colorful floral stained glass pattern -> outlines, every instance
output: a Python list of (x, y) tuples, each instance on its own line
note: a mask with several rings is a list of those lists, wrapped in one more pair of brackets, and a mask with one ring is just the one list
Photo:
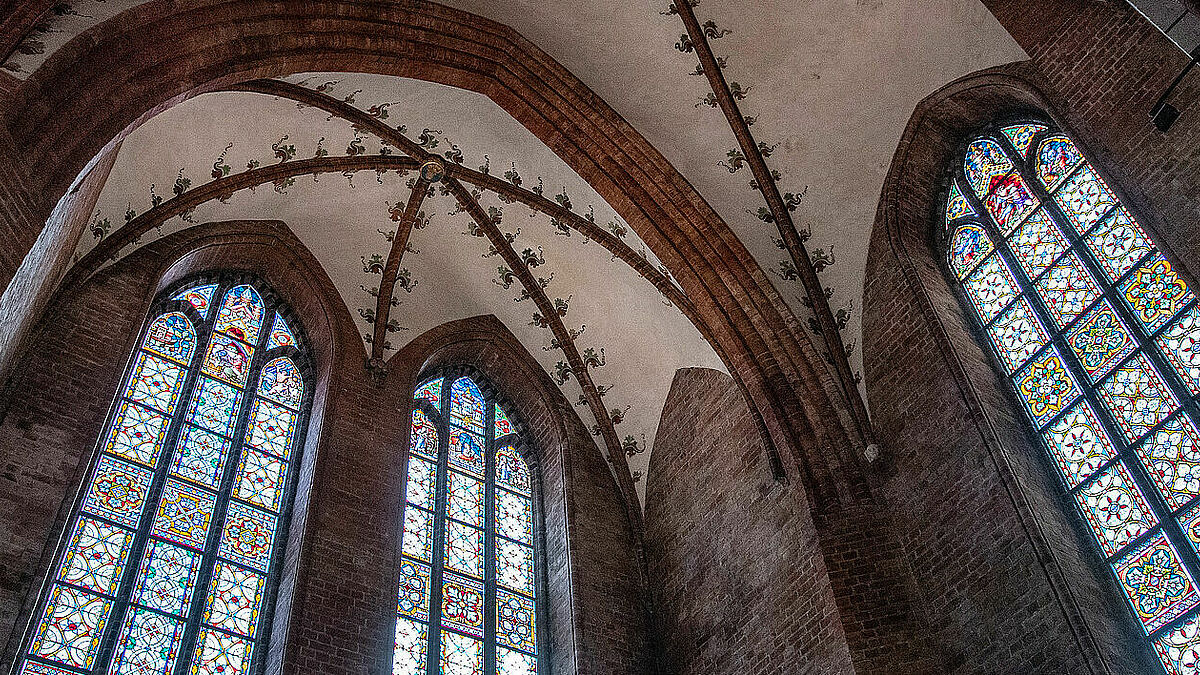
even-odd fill
[(45, 664), (30, 661), (26, 661), (23, 665), (19, 675), (77, 675), (76, 671), (69, 670)]
[(150, 539), (132, 598), (135, 603), (164, 612), (181, 616), (186, 612), (193, 594), (201, 557), (193, 551), (162, 541)]
[(1030, 279), (1036, 278), (1052, 265), (1068, 247), (1067, 242), (1057, 226), (1049, 219), (1043, 209), (1039, 209), (1029, 218), (1010, 236), (1008, 241), (1014, 255)]
[(416, 392), (414, 396), (414, 400), (425, 399), (435, 408), (440, 410), (441, 406), (441, 395), (443, 380), (439, 378), (430, 381), (421, 386)]
[(99, 593), (109, 595), (115, 595), (133, 536), (130, 531), (91, 518), (81, 517), (77, 522), (57, 578), (61, 581)]
[(137, 527), (150, 486), (152, 475), (146, 470), (131, 464), (108, 457), (102, 456), (98, 462), (83, 507), (85, 511), (103, 517), (131, 528)]
[(451, 388), (450, 409), (450, 419), (453, 424), (478, 434), (485, 434), (485, 415), (482, 395), (477, 385), (468, 378), (463, 377), (455, 381)]
[(1193, 394), (1200, 394), (1200, 309), (1194, 304), (1175, 322), (1160, 334), (1156, 340), (1162, 352)]
[(438, 455), (438, 433), (436, 428), (421, 410), (414, 410), (411, 440), (411, 452), (435, 459)]
[(88, 669), (93, 665), (105, 625), (108, 621), (112, 603), (106, 598), (68, 587), (55, 585), (50, 595), (34, 637), (30, 652), (34, 655), (69, 666)]
[(400, 615), (424, 621), (428, 619), (430, 588), (430, 566), (406, 559), (401, 562), (400, 587), (397, 610)]
[(473, 638), (449, 631), (442, 631), (441, 636), (440, 674), (445, 675), (482, 675), (483, 671), (481, 642)]
[(947, 224), (959, 218), (969, 215), (974, 215), (974, 211), (963, 195), (956, 184), (952, 183), (947, 200), (945, 219)]
[(536, 624), (533, 600), (498, 589), (496, 598), (497, 630), (498, 641), (503, 645), (531, 653), (536, 653), (535, 636)]
[(264, 572), (269, 571), (276, 529), (276, 520), (274, 516), (231, 500), (228, 507), (218, 552), (220, 556)]
[(496, 484), (522, 494), (528, 494), (530, 489), (530, 475), (528, 467), (524, 461), (513, 446), (507, 445), (496, 450), (495, 469)]
[(1196, 675), (1200, 666), (1200, 618), (1193, 616), (1175, 629), (1165, 632), (1155, 640), (1154, 645), (1156, 652), (1169, 675)]
[(1141, 228), (1133, 220), (1124, 208), (1118, 208), (1084, 238), (1087, 247), (1102, 267), (1109, 282), (1116, 282), (1152, 250), (1152, 246)]
[(405, 508), (405, 521), (402, 542), (402, 550), (404, 554), (427, 562), (431, 560), (433, 536), (433, 521), (430, 513), (415, 508)]
[(493, 404), (493, 416), (494, 420), (493, 431), (493, 437), (498, 438), (513, 433), (513, 426), (504, 411), (498, 404)]
[(436, 497), (437, 467), (435, 463), (414, 455), (409, 458), (407, 477), (406, 499), (408, 503), (430, 510), (434, 509)]
[(1080, 396), (1080, 389), (1067, 369), (1063, 360), (1056, 348), (1052, 347), (1033, 359), (1015, 376), (1014, 382), (1027, 411), (1037, 426), (1042, 426), (1067, 407)]
[(983, 323), (988, 323), (1019, 294), (1014, 278), (1007, 266), (999, 255), (991, 255), (968, 279), (964, 285)]
[(162, 415), (126, 401), (121, 403), (111, 434), (105, 449), (110, 452), (154, 468), (157, 463), (168, 428), (169, 420)]
[(985, 206), (1002, 232), (1008, 233), (1027, 216), (1039, 206), (1039, 201), (1031, 192), (1021, 176), (1013, 172), (997, 184), (985, 201)]
[(483, 548), (484, 538), (481, 530), (459, 523), (448, 521), (445, 526), (445, 538), (443, 560), (445, 567), (467, 575), (482, 578), (484, 570)]
[(201, 377), (197, 389), (190, 404), (186, 420), (191, 423), (219, 434), (227, 436), (231, 434), (240, 408), (241, 392), (228, 384), (208, 377)]
[(1190, 545), (1195, 551), (1200, 552), (1200, 502), (1184, 512), (1179, 516), (1179, 521), (1182, 529)]
[(1084, 368), (1092, 382), (1096, 382), (1114, 366), (1134, 351), (1137, 345), (1132, 335), (1108, 303), (1102, 300), (1067, 333), (1066, 338), (1068, 344)]
[(1154, 527), (1157, 523), (1141, 492), (1133, 481), (1123, 463), (1117, 462), (1088, 482), (1075, 494), (1076, 500), (1106, 555), (1114, 555), (1132, 541)]
[(197, 640), (197, 646), (190, 671), (192, 675), (247, 675), (252, 662), (253, 650), (253, 643), (248, 640), (209, 629), (202, 629)]
[(1177, 314), (1194, 297), (1187, 285), (1175, 272), (1171, 264), (1160, 255), (1154, 255), (1129, 275), (1120, 287), (1122, 299), (1139, 321), (1151, 332), (1155, 331)]
[(252, 286), (242, 285), (230, 289), (225, 295), (215, 326), (216, 331), (225, 332), (244, 342), (256, 345), (263, 322), (265, 309), (261, 297)]
[(532, 548), (517, 543), (500, 539), (496, 539), (496, 563), (497, 579), (500, 585), (526, 595), (532, 596), (534, 592)]
[(296, 422), (296, 413), (259, 398), (254, 404), (247, 440), (248, 445), (284, 459), (288, 458)]
[(175, 664), (184, 628), (184, 622), (145, 609), (133, 608), (127, 615), (118, 640), (116, 651), (109, 675), (169, 675)]
[(1155, 486), (1172, 509), (1181, 507), (1194, 497), (1200, 494), (1200, 432), (1189, 416), (1184, 413), (1168, 421), (1137, 448), (1137, 454), (1142, 464), (1146, 467)]
[(199, 548), (203, 548), (212, 517), (216, 499), (214, 495), (208, 491), (173, 480), (168, 480), (164, 488), (152, 529), (153, 534), (183, 545)]
[(423, 624), (401, 618), (396, 625), (395, 646), (393, 660), (393, 675), (421, 675), (426, 672), (425, 664), (427, 656), (427, 627)]
[(980, 139), (971, 143), (966, 150), (964, 165), (965, 176), (975, 193), (981, 197), (986, 196), (997, 183), (1014, 167), (998, 143), (989, 139)]
[(258, 394), (290, 408), (297, 409), (300, 404), (304, 394), (303, 383), (298, 370), (293, 361), (286, 357), (279, 357), (265, 364), (260, 372), (258, 387)]
[(1135, 441), (1178, 408), (1179, 403), (1175, 396), (1167, 387), (1158, 372), (1143, 354), (1139, 353), (1120, 367), (1099, 386), (1099, 393), (1129, 441)]
[(483, 482), (467, 475), (452, 471), (448, 475), (446, 512), (448, 517), (475, 527), (484, 527), (484, 487)]
[(167, 414), (173, 413), (177, 404), (182, 383), (183, 369), (171, 362), (143, 352), (138, 358), (126, 395), (128, 399)]
[(204, 620), (206, 624), (248, 637), (253, 637), (259, 614), (260, 603), (265, 580), (261, 575), (228, 563), (218, 561), (216, 567), (204, 611)]
[(443, 626), (477, 637), (483, 637), (484, 623), (484, 585), (479, 581), (447, 572), (443, 577), (441, 597), (441, 618)]
[(1101, 466), (1116, 456), (1116, 449), (1088, 402), (1084, 399), (1048, 428), (1044, 434), (1048, 446), (1069, 488), (1073, 488), (1097, 471)]
[(528, 544), (532, 544), (532, 518), (531, 507), (529, 499), (508, 492), (504, 490), (495, 490), (496, 530), (499, 535)]
[(267, 349), (271, 349), (283, 346), (296, 346), (296, 341), (290, 328), (286, 320), (281, 315), (276, 314), (267, 344)]
[(1191, 576), (1181, 564), (1178, 554), (1163, 533), (1159, 533), (1123, 557), (1112, 566), (1132, 608), (1147, 634), (1183, 615), (1200, 601), (1200, 595)]
[(1021, 298), (986, 329), (1009, 374), (1049, 342), (1049, 336), (1025, 298)]
[(242, 452), (233, 497), (260, 506), (271, 511), (278, 511), (281, 505), (287, 476), (287, 465), (280, 460), (252, 448), (247, 448)]
[(1034, 136), (1047, 128), (1043, 125), (1037, 124), (1020, 124), (1003, 128), (1002, 132), (1011, 142), (1019, 155), (1024, 156), (1032, 142)]
[(1069, 178), (1053, 196), (1079, 234), (1083, 234), (1106, 214), (1117, 202), (1112, 192), (1090, 167), (1085, 165)]
[(537, 675), (536, 660), (533, 656), (501, 647), (497, 649), (496, 675)]
[(1097, 284), (1075, 253), (1069, 253), (1036, 282), (1035, 286), (1059, 327), (1065, 328), (1096, 299), (1100, 296), (1101, 292)]
[(246, 344), (219, 333), (214, 333), (211, 339), (203, 363), (203, 372), (226, 381), (238, 387), (242, 387), (246, 384), (251, 358), (252, 348)]
[(1048, 190), (1053, 190), (1083, 159), (1073, 142), (1061, 136), (1045, 139), (1039, 146), (1035, 168), (1038, 178)]
[(450, 431), (450, 445), (449, 461), (451, 466), (471, 473), (482, 477), (485, 466), (484, 459), (484, 446), (482, 438), (471, 433), (452, 427)]
[(171, 474), (192, 481), (213, 489), (218, 489), (228, 452), (228, 441), (222, 437), (202, 429), (190, 426), (185, 427), (173, 457), (171, 467)]
[(150, 325), (142, 346), (147, 350), (173, 360), (184, 365), (188, 365), (195, 347), (196, 335), (190, 320), (184, 315), (177, 312), (161, 315)]
[(172, 297), (172, 300), (178, 300), (185, 301), (192, 305), (200, 315), (202, 319), (206, 319), (210, 308), (213, 295), (217, 287), (215, 283), (192, 288), (184, 291)]
[(953, 271), (959, 279), (965, 278), (968, 273), (972, 270), (989, 254), (994, 250), (994, 246), (987, 232), (979, 225), (968, 223), (958, 227), (950, 240), (949, 248), (950, 264)]

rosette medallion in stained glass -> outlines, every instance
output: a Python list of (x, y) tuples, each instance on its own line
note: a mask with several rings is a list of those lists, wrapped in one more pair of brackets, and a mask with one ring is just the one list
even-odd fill
[(94, 472), (84, 503), (84, 510), (132, 528), (137, 527), (152, 478), (151, 473), (134, 465), (119, 461), (109, 457), (101, 457)]
[(193, 595), (201, 557), (193, 551), (162, 541), (151, 539), (143, 559), (137, 583), (132, 598), (135, 603), (164, 612), (181, 616), (186, 612)]
[(534, 637), (536, 629), (535, 610), (533, 601), (522, 596), (502, 591), (497, 591), (496, 607), (497, 619), (497, 631), (499, 642), (507, 647), (533, 653), (537, 651)]
[(91, 518), (81, 517), (77, 522), (58, 575), (59, 580), (102, 594), (115, 595), (133, 537), (131, 531)]
[(441, 598), (441, 614), (443, 626), (477, 637), (483, 637), (484, 625), (484, 587), (482, 582), (448, 572), (443, 575)]
[(1117, 208), (1108, 218), (1086, 236), (1084, 240), (1088, 249), (1103, 268), (1109, 282), (1116, 282), (1152, 250), (1152, 246), (1141, 229), (1123, 208)]
[(205, 490), (173, 480), (168, 480), (163, 490), (152, 531), (156, 535), (183, 545), (203, 549), (216, 501), (215, 495)]
[(1155, 486), (1172, 509), (1185, 505), (1191, 498), (1200, 495), (1200, 432), (1188, 414), (1181, 414), (1169, 420), (1137, 447), (1137, 454), (1142, 463), (1146, 467)]
[(1067, 333), (1067, 342), (1093, 382), (1097, 381), (1113, 367), (1134, 351), (1137, 345), (1132, 335), (1111, 307), (1106, 301), (1102, 301)]
[(428, 619), (430, 588), (430, 569), (428, 565), (408, 560), (403, 560), (401, 565), (400, 588), (398, 603), (398, 614), (423, 621)]
[(1144, 630), (1148, 634), (1179, 617), (1200, 602), (1200, 595), (1191, 576), (1183, 566), (1176, 551), (1164, 534), (1160, 532), (1116, 562), (1113, 568), (1131, 606), (1143, 625)]
[(1120, 367), (1100, 385), (1099, 393), (1129, 441), (1135, 441), (1178, 408), (1179, 403), (1157, 371), (1144, 355), (1139, 353)]
[(1200, 309), (1195, 305), (1180, 316), (1176, 321), (1160, 334), (1156, 341), (1162, 352), (1186, 385), (1193, 394), (1200, 394)]
[(264, 572), (269, 571), (276, 530), (276, 518), (272, 515), (234, 501), (229, 503), (218, 552), (223, 557)]
[(1009, 237), (1008, 242), (1019, 264), (1031, 279), (1038, 277), (1055, 262), (1068, 247), (1067, 241), (1059, 229), (1046, 214), (1043, 209), (1038, 209)]
[(984, 323), (990, 322), (1000, 311), (1019, 295), (1015, 280), (1000, 255), (993, 254), (973, 273), (964, 284), (970, 298)]
[(1122, 299), (1138, 320), (1151, 332), (1156, 330), (1177, 314), (1193, 297), (1185, 282), (1176, 274), (1171, 264), (1160, 255), (1154, 255), (1128, 276), (1120, 286)]
[(1013, 371), (1044, 346), (1049, 341), (1049, 336), (1026, 299), (1021, 298), (1002, 314), (987, 330), (990, 337), (1008, 372)]
[(1039, 428), (1060, 412), (1065, 409), (1080, 396), (1080, 390), (1056, 348), (1052, 347), (1033, 359), (1015, 376), (1014, 382), (1028, 413)]
[(1084, 485), (1076, 494), (1076, 500), (1092, 528), (1094, 534), (1107, 555), (1113, 555), (1157, 524), (1144, 497), (1122, 463), (1117, 462)]
[(1055, 194), (1055, 199), (1074, 226), (1075, 230), (1082, 235), (1104, 216), (1117, 202), (1115, 197), (1104, 182), (1100, 179), (1090, 167), (1084, 166), (1068, 179)]
[(1200, 664), (1200, 619), (1194, 616), (1180, 626), (1161, 635), (1154, 643), (1155, 650), (1169, 675), (1195, 675)]

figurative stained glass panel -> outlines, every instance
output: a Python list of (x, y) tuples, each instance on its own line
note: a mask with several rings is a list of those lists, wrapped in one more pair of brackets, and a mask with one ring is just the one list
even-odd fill
[(1066, 181), (1053, 196), (1079, 234), (1083, 234), (1112, 208), (1117, 205), (1117, 200), (1111, 191), (1089, 166), (1085, 165)]
[(202, 429), (190, 426), (185, 427), (177, 446), (171, 464), (171, 473), (177, 476), (203, 485), (213, 489), (218, 489), (223, 472), (229, 444), (227, 439)]
[(1164, 355), (1189, 389), (1194, 394), (1200, 394), (1200, 308), (1194, 305), (1181, 315), (1178, 320), (1161, 333), (1156, 341)]
[(497, 649), (496, 675), (536, 675), (537, 671), (535, 657), (519, 652), (501, 647)]
[(406, 499), (408, 503), (430, 510), (434, 508), (436, 497), (437, 473), (437, 464), (414, 455), (408, 459), (408, 469), (406, 487)]
[(1006, 367), (1007, 372), (1013, 371), (1049, 342), (1049, 336), (1025, 298), (1021, 298), (1002, 314), (987, 330), (989, 336)]
[(161, 315), (150, 325), (143, 343), (145, 349), (178, 362), (185, 365), (189, 363), (195, 347), (196, 337), (191, 321), (184, 315), (177, 312)]
[(419, 675), (426, 672), (425, 665), (427, 650), (427, 626), (423, 624), (402, 618), (397, 620), (393, 661), (393, 675)]
[(1148, 471), (1155, 486), (1171, 508), (1179, 508), (1195, 496), (1200, 495), (1200, 431), (1188, 415), (1184, 414), (1169, 420), (1160, 428), (1148, 437), (1137, 449), (1137, 455)]
[(1036, 278), (1049, 268), (1068, 247), (1067, 241), (1059, 229), (1051, 220), (1043, 209), (1038, 209), (1009, 237), (1008, 242), (1015, 257), (1030, 279)]
[(214, 573), (204, 612), (204, 621), (209, 625), (248, 637), (253, 637), (258, 618), (265, 578), (256, 573), (222, 561), (218, 561)]
[(257, 505), (272, 511), (278, 511), (281, 505), (287, 474), (287, 465), (281, 460), (251, 448), (247, 448), (242, 451), (233, 497)]
[(271, 349), (283, 346), (296, 346), (296, 341), (291, 330), (286, 321), (278, 312), (275, 317), (267, 345), (267, 349)]
[(443, 550), (443, 564), (449, 569), (479, 578), (483, 578), (484, 568), (483, 548), (484, 539), (482, 530), (448, 520), (445, 524), (445, 540)]
[(956, 184), (952, 183), (947, 200), (946, 212), (945, 216), (947, 224), (959, 218), (970, 215), (974, 215), (974, 211), (961, 192)]
[(1085, 244), (1102, 267), (1109, 281), (1115, 282), (1135, 265), (1153, 249), (1141, 228), (1133, 220), (1124, 208), (1116, 208), (1114, 212), (1084, 238)]
[(156, 535), (183, 545), (199, 548), (203, 548), (217, 498), (211, 492), (169, 479), (165, 484), (151, 532)]
[(532, 597), (534, 591), (532, 548), (517, 543), (501, 539), (496, 539), (496, 571), (498, 583), (505, 587)]
[(182, 381), (183, 369), (177, 364), (147, 353), (141, 353), (138, 358), (126, 395), (131, 400), (146, 406), (168, 414), (173, 413), (178, 400)]
[(73, 531), (67, 551), (57, 577), (61, 581), (106, 595), (115, 595), (133, 538), (131, 531), (87, 517), (80, 517)]
[(1134, 351), (1137, 346), (1135, 339), (1106, 300), (1102, 300), (1067, 333), (1066, 340), (1087, 373), (1090, 380), (1095, 383), (1114, 366)]
[(181, 616), (186, 612), (192, 597), (200, 564), (200, 554), (167, 542), (151, 539), (146, 550), (132, 599), (135, 603), (164, 612)]
[(108, 457), (102, 456), (98, 462), (83, 506), (85, 511), (111, 520), (131, 528), (136, 528), (149, 490), (152, 477), (151, 473), (137, 466)]
[(1006, 174), (1013, 169), (1013, 165), (1001, 148), (995, 141), (988, 139), (982, 139), (972, 142), (967, 148), (964, 161), (964, 169), (966, 177), (973, 190), (982, 198), (987, 195), (996, 184), (1001, 181)]
[(498, 404), (493, 404), (493, 411), (494, 424), (493, 429), (493, 437), (498, 438), (513, 433), (513, 428), (512, 424), (503, 410)]
[(400, 585), (397, 611), (401, 615), (424, 621), (428, 619), (430, 591), (430, 566), (413, 561), (405, 559), (401, 562)]
[(164, 416), (126, 401), (121, 403), (111, 434), (105, 449), (110, 452), (152, 467), (156, 465), (168, 428), (168, 419)]
[(297, 417), (296, 413), (265, 400), (259, 399), (254, 402), (250, 425), (247, 434), (247, 444), (283, 459), (288, 459)]
[(1019, 174), (1012, 173), (995, 185), (994, 189), (984, 202), (987, 209), (1002, 232), (1008, 233), (1035, 209), (1039, 206), (1039, 202)]
[(972, 270), (989, 254), (994, 250), (994, 246), (987, 232), (980, 225), (970, 223), (959, 226), (951, 238), (949, 246), (950, 265), (958, 278), (962, 279)]
[(1112, 567), (1129, 602), (1147, 634), (1183, 615), (1200, 601), (1200, 595), (1191, 576), (1181, 563), (1177, 552), (1163, 533), (1159, 533), (1117, 561)]
[(500, 644), (531, 653), (536, 653), (535, 635), (536, 627), (534, 604), (531, 599), (518, 595), (499, 590), (496, 595), (497, 637)]
[(1041, 427), (1080, 396), (1080, 390), (1073, 377), (1068, 371), (1063, 359), (1055, 347), (1051, 347), (1034, 358), (1013, 378), (1016, 388), (1027, 411), (1037, 426)]
[(441, 607), (441, 620), (443, 626), (477, 637), (483, 637), (484, 623), (484, 585), (479, 581), (447, 572), (442, 578)]
[(1154, 643), (1155, 650), (1169, 675), (1194, 675), (1200, 662), (1200, 618), (1194, 616), (1172, 630), (1164, 632)]
[(464, 377), (455, 381), (451, 387), (450, 408), (450, 419), (451, 423), (478, 434), (484, 434), (486, 430), (485, 425), (485, 414), (482, 394), (476, 384), (468, 378)]
[(190, 404), (186, 420), (193, 424), (226, 436), (230, 435), (240, 407), (241, 391), (219, 380), (201, 376), (197, 389)]
[(1170, 262), (1156, 253), (1127, 277), (1120, 287), (1121, 298), (1140, 322), (1151, 332), (1155, 331), (1177, 314), (1194, 297), (1187, 285), (1175, 272)]
[(430, 381), (421, 386), (414, 395), (414, 400), (425, 399), (436, 408), (440, 410), (441, 406), (441, 395), (443, 380), (440, 378)]
[(967, 280), (964, 285), (973, 304), (984, 324), (988, 323), (1005, 307), (1019, 295), (1015, 280), (1001, 256), (994, 254), (987, 259)]
[(229, 503), (218, 552), (221, 556), (261, 571), (269, 571), (276, 530), (276, 517), (252, 507), (233, 501)]
[(1133, 481), (1123, 463), (1117, 462), (1084, 485), (1075, 495), (1078, 504), (1106, 555), (1113, 555), (1157, 524), (1140, 490)]
[(1083, 399), (1044, 432), (1044, 437), (1055, 461), (1069, 488), (1073, 488), (1096, 471), (1104, 464), (1116, 456), (1117, 451), (1089, 403)]
[(304, 392), (302, 379), (296, 366), (290, 358), (280, 357), (270, 361), (263, 366), (259, 377), (258, 394), (290, 408), (298, 408), (303, 397)]
[(1179, 403), (1175, 396), (1167, 387), (1158, 372), (1143, 354), (1139, 353), (1120, 367), (1100, 385), (1099, 394), (1129, 441), (1135, 441), (1178, 408)]
[(203, 372), (223, 380), (239, 387), (243, 387), (246, 383), (251, 359), (252, 349), (249, 345), (219, 333), (213, 333), (203, 363)]
[(1002, 132), (1010, 141), (1019, 154), (1023, 156), (1025, 155), (1035, 135), (1047, 128), (1043, 125), (1037, 124), (1020, 124), (1003, 128)]
[(528, 544), (532, 544), (532, 517), (530, 499), (502, 490), (495, 490), (496, 531), (499, 535)]
[(111, 600), (66, 586), (54, 585), (35, 634), (30, 652), (37, 656), (66, 665), (89, 670), (93, 664), (100, 641), (111, 610)]
[(217, 284), (209, 284), (188, 289), (172, 297), (172, 300), (181, 300), (190, 303), (200, 315), (202, 319), (206, 319), (210, 308), (213, 295), (217, 287)]
[(253, 650), (253, 643), (248, 640), (209, 629), (201, 629), (197, 642), (197, 646), (190, 671), (192, 675), (247, 675), (252, 662)]
[(144, 609), (132, 608), (128, 614), (120, 634), (109, 675), (169, 675), (176, 661), (184, 628), (184, 622)]
[(452, 467), (466, 471), (478, 476), (482, 476), (485, 468), (484, 459), (484, 446), (483, 439), (477, 435), (452, 427), (450, 431), (449, 456), (449, 462)]
[(483, 670), (481, 641), (449, 631), (442, 631), (441, 636), (440, 672), (444, 675), (482, 675)]
[(435, 459), (438, 455), (438, 433), (436, 428), (421, 410), (414, 410), (411, 439), (411, 452)]
[(1046, 139), (1040, 145), (1038, 151), (1035, 170), (1039, 179), (1048, 190), (1052, 190), (1060, 184), (1083, 159), (1075, 144), (1064, 137), (1058, 136)]
[(433, 520), (430, 513), (415, 508), (405, 508), (405, 521), (402, 539), (402, 550), (404, 554), (427, 562), (431, 561), (433, 536)]
[(215, 326), (215, 330), (225, 332), (247, 343), (256, 344), (263, 321), (265, 308), (262, 300), (258, 293), (252, 286), (242, 285), (230, 289), (225, 296)]
[(530, 473), (527, 465), (512, 445), (507, 445), (496, 450), (495, 467), (495, 480), (498, 485), (528, 495), (530, 488)]
[(484, 527), (484, 487), (483, 482), (467, 475), (452, 471), (448, 475), (446, 512), (448, 517), (476, 527)]
[(1101, 292), (1097, 284), (1075, 253), (1069, 253), (1063, 258), (1044, 275), (1035, 282), (1035, 286), (1059, 327), (1065, 328), (1096, 299), (1100, 296)]

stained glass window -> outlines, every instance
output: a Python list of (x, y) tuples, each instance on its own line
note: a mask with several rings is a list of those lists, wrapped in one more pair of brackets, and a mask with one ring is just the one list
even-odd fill
[(283, 542), (279, 527), (290, 509), (293, 471), (307, 398), (298, 338), (278, 307), (251, 284), (210, 283), (189, 286), (160, 302), (147, 325), (105, 431), (44, 597), (39, 601), (19, 673), (139, 675), (179, 673), (237, 675), (261, 672), (265, 624), (269, 619)]
[(418, 387), (414, 397), (410, 453), (408, 457), (393, 666), (393, 675), (424, 675), (430, 671), (450, 675), (536, 675), (539, 666), (538, 603), (534, 547), (537, 529), (534, 518), (531, 468), (519, 452), (515, 426), (502, 406), (486, 397), (475, 382), (467, 377), (433, 379)]
[[(944, 215), (947, 268), (982, 327), (1027, 417), (1040, 435), (1059, 474), (1118, 583), (1133, 617), (1170, 675), (1193, 674), (1200, 659), (1200, 455), (1200, 308), (1187, 283), (1072, 141), (1046, 123), (1024, 121), (982, 135), (967, 146), (961, 169), (949, 187)], [(508, 535), (525, 534), (524, 521), (508, 515), (508, 505), (497, 500), (497, 521)], [(497, 568), (500, 579), (511, 572)]]

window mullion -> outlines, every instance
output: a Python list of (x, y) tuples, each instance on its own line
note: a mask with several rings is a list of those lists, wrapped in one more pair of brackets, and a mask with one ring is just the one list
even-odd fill
[(449, 402), (445, 400), (437, 420), (438, 440), (437, 478), (435, 492), (433, 539), (431, 550), (430, 583), (427, 635), (427, 656), (426, 671), (427, 675), (439, 675), (441, 629), (442, 585), (445, 541), (449, 442)]
[(495, 541), (494, 527), (495, 517), (494, 506), (495, 502), (494, 459), (495, 442), (494, 435), (494, 411), (493, 404), (485, 399), (484, 409), (485, 415), (485, 471), (484, 490), (485, 494), (484, 515), (484, 556), (484, 639), (483, 643), (484, 673), (495, 673), (496, 654), (496, 602)]

